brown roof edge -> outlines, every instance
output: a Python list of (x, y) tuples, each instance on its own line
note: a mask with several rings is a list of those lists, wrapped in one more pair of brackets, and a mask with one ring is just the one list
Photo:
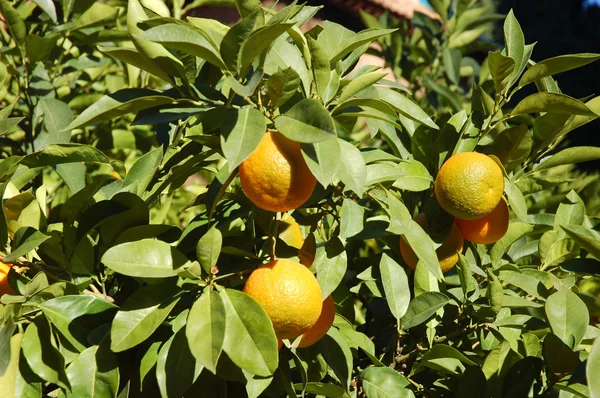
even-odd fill
[(440, 16), (429, 7), (421, 3), (417, 0), (367, 0), (367, 2), (373, 3), (383, 8), (400, 17), (411, 19), (413, 18), (415, 12), (421, 13), (429, 17), (429, 18), (439, 20)]

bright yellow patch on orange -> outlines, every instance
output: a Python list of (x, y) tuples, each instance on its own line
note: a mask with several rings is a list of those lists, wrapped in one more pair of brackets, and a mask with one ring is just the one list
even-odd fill
[(477, 244), (490, 244), (495, 242), (502, 238), (507, 231), (509, 222), (509, 216), (508, 203), (503, 196), (494, 210), (481, 218), (473, 220), (467, 220), (455, 218), (455, 222), (465, 239)]
[(242, 187), (247, 196), (256, 206), (269, 211), (282, 212), (297, 208), (306, 202), (311, 195), (316, 185), (316, 180), (306, 164), (302, 156), (300, 143), (295, 142), (276, 132), (267, 132), (258, 147), (245, 161), (240, 164), (239, 173)]
[(323, 301), (321, 313), (316, 323), (306, 332), (301, 336), (301, 340), (298, 344), (299, 348), (307, 347), (314, 344), (327, 334), (327, 332), (332, 325), (335, 317), (335, 305), (332, 296), (330, 295)]
[(470, 220), (480, 218), (492, 211), (500, 201), (504, 188), (504, 182), (502, 170), (489, 156), (474, 152), (464, 152), (453, 156), (444, 163), (440, 169), (434, 183), (435, 193), (440, 206), (449, 213), (456, 217)]
[(16, 292), (9, 286), (8, 279), (8, 274), (11, 268), (11, 266), (2, 262), (0, 262), (0, 296), (4, 295), (5, 294), (16, 294)]
[(286, 259), (279, 259), (259, 267), (253, 271), (246, 282), (243, 291), (251, 296), (261, 304), (271, 320), (278, 339), (293, 339), (308, 331), (317, 321), (321, 313), (322, 307), (322, 291), (316, 278), (308, 268), (298, 262)]
[[(459, 229), (455, 223), (454, 223), (450, 232), (439, 248), (436, 251), (442, 272), (445, 273), (454, 267), (458, 261), (458, 252), (462, 251), (464, 243), (464, 240)], [(414, 270), (419, 260), (416, 254), (413, 250), (402, 237), (400, 240), (400, 248), (402, 257), (408, 266)], [(427, 233), (425, 214), (421, 213), (414, 218), (415, 223), (416, 221)]]
[(300, 226), (296, 221), (292, 215), (286, 215), (281, 219), (279, 227), (279, 237), (289, 246), (299, 249), (301, 249), (303, 244), (303, 239), (302, 232)]

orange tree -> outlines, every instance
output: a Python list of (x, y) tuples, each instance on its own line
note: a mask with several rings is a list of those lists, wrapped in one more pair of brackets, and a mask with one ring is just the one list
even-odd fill
[[(481, 33), (480, 23), (496, 19), (472, 1), (432, 1), (444, 23), (443, 30), (432, 24), (400, 31), (375, 27), (356, 33), (329, 21), (304, 33), (300, 28), (319, 8), (293, 3), (277, 12), (251, 0), (235, 2), (242, 19), (231, 28), (211, 19), (181, 18), (181, 2), (174, 1), (170, 10), (162, 1), (0, 1), (2, 36), (0, 146), (0, 249), (2, 253), (0, 304), (0, 390), (5, 397), (226, 397), (326, 396), (331, 397), (438, 397), (600, 396), (599, 287), (600, 254), (598, 219), (579, 193), (598, 176), (573, 177), (572, 164), (600, 158), (600, 149), (591, 147), (564, 148), (566, 134), (600, 115), (600, 97), (577, 99), (561, 93), (553, 75), (593, 62), (599, 54), (565, 55), (536, 63), (512, 12), (505, 18), (505, 48), (491, 51), (482, 66), (460, 60)], [(414, 93), (373, 67), (352, 68), (374, 39), (382, 42), (398, 75), (405, 73)], [(510, 100), (522, 87), (538, 89), (520, 101)]]

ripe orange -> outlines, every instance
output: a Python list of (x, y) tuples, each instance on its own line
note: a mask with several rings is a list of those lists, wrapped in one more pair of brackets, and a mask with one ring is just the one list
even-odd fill
[(453, 216), (469, 220), (480, 218), (489, 213), (494, 209), (500, 200), (504, 189), (504, 182), (502, 170), (489, 156), (474, 152), (464, 152), (453, 156), (444, 163), (438, 173), (434, 183), (435, 194), (441, 207)]
[(455, 218), (455, 222), (462, 234), (464, 238), (474, 243), (481, 244), (490, 244), (495, 242), (504, 236), (508, 229), (509, 219), (508, 203), (503, 196), (494, 210), (488, 214), (478, 219), (472, 220), (467, 220)]
[(285, 215), (281, 220), (279, 227), (279, 237), (289, 246), (299, 249), (301, 249), (303, 243), (303, 239), (302, 232), (300, 226), (296, 221), (293, 216), (289, 215)]
[(0, 262), (0, 296), (4, 295), (5, 294), (16, 294), (16, 292), (9, 286), (8, 281), (8, 274), (11, 268), (11, 266), (6, 264), (2, 262)]
[(306, 332), (302, 335), (298, 344), (299, 348), (307, 347), (314, 344), (324, 336), (330, 328), (333, 323), (335, 316), (335, 305), (332, 296), (330, 295), (323, 301), (321, 313), (316, 323)]
[(245, 161), (240, 164), (239, 171), (242, 188), (250, 200), (257, 206), (268, 211), (281, 212), (297, 208), (307, 201), (316, 186), (316, 179), (309, 169), (301, 153), (300, 143), (295, 142), (276, 132), (267, 132), (258, 147)]
[(290, 339), (298, 337), (307, 331), (317, 322), (322, 310), (322, 291), (316, 278), (308, 268), (298, 262), (286, 259), (279, 259), (259, 267), (251, 273), (242, 291), (254, 298), (263, 306), (272, 322), (276, 335), (278, 339)]
[[(439, 261), (442, 272), (447, 272), (455, 266), (458, 261), (458, 256), (457, 252), (461, 252), (464, 244), (464, 239), (459, 229), (456, 224), (453, 224), (452, 228), (446, 239), (442, 242), (441, 246), (436, 249), (436, 253)], [(404, 260), (410, 268), (415, 269), (418, 261), (417, 255), (404, 239), (401, 237), (400, 246), (401, 254)], [(416, 221), (427, 233), (425, 214), (421, 213), (414, 218), (415, 223)]]

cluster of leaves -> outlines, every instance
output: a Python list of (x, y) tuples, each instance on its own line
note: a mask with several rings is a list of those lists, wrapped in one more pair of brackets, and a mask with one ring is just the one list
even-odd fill
[[(563, 181), (566, 166), (600, 157), (600, 149), (589, 147), (555, 149), (568, 133), (600, 115), (600, 96), (582, 101), (560, 93), (553, 75), (600, 59), (593, 53), (563, 56), (536, 63), (512, 12), (504, 22), (506, 49), (490, 53), (460, 107), (448, 108), (433, 102), (421, 107), (406, 87), (386, 79), (376, 67), (353, 68), (374, 40), (410, 34), (377, 27), (356, 33), (329, 21), (304, 33), (301, 28), (319, 9), (293, 3), (277, 12), (254, 1), (236, 1), (242, 19), (231, 28), (211, 19), (181, 18), (180, 2), (174, 2), (173, 18), (162, 2), (62, 2), (62, 9), (50, 1), (0, 3), (10, 34), (5, 35), (3, 93), (7, 105), (0, 116), (3, 158), (0, 162), (0, 246), (5, 262), (15, 264), (8, 281), (17, 293), (0, 298), (0, 390), (14, 397), (67, 396), (131, 397), (140, 396), (329, 396), (538, 396), (552, 392), (565, 396), (598, 396), (600, 364), (598, 280), (600, 254), (598, 220), (589, 215), (575, 188), (567, 192), (553, 189)], [(467, 245), (454, 272), (442, 276), (435, 250), (454, 222), (432, 197), (432, 183), (439, 166), (452, 154), (474, 150), (492, 155), (502, 166), (512, 215), (507, 235), (492, 246)], [(310, 257), (324, 296), (333, 295), (337, 313), (334, 325), (318, 344), (299, 350), (289, 341), (280, 350), (265, 310), (239, 289), (250, 271), (274, 256), (296, 258)], [(246, 199), (236, 179), (238, 165), (256, 148), (266, 130), (275, 130), (302, 144), (302, 155), (319, 183), (308, 203), (292, 213), (303, 229), (304, 245), (298, 250), (280, 237), (280, 216), (257, 209)], [(416, 271), (407, 273), (398, 250), (402, 235), (420, 258)], [(441, 79), (456, 79), (456, 52), (450, 50), (451, 64), (443, 63), (430, 79), (445, 87)], [(512, 94), (533, 82), (539, 91), (512, 106)], [(427, 214), (429, 236), (411, 218), (422, 210)], [(452, 17), (457, 22), (478, 8), (458, 7)], [(438, 1), (435, 8), (444, 16), (450, 1)], [(430, 69), (415, 68), (414, 77)]]

